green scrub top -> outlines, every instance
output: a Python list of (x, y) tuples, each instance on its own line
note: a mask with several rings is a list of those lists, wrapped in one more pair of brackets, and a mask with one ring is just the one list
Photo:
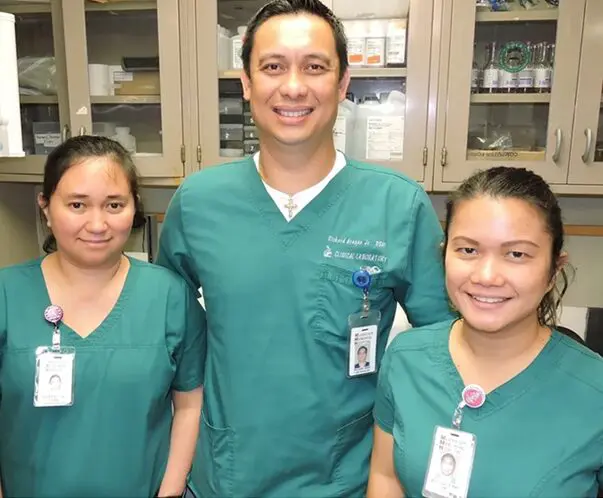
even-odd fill
[(33, 407), (36, 347), (51, 345), (53, 326), (45, 321), (43, 314), (50, 302), (39, 260), (0, 270), (0, 474), (4, 497), (112, 497), (151, 497), (158, 491), (167, 462), (172, 420), (171, 391), (190, 391), (200, 386), (203, 382), (205, 342), (203, 310), (184, 281), (166, 269), (133, 259), (122, 292), (110, 314), (87, 338), (82, 338), (66, 325), (61, 324), (61, 346), (75, 347), (74, 405), (67, 407)]
[(377, 360), (383, 354), (398, 300), (404, 308), (411, 323), (418, 326), (449, 317), (444, 288), (440, 248), (442, 231), (429, 199), (420, 186), (399, 173), (351, 160), (305, 208), (288, 223), (264, 187), (252, 158), (200, 171), (183, 182), (171, 202), (161, 231), (158, 263), (173, 269), (185, 277), (194, 289), (202, 288), (208, 321), (208, 352), (202, 424), (192, 475), (192, 487), (200, 497), (309, 497), (362, 496), (366, 486), (372, 437), (372, 414), (377, 374), (352, 379), (346, 376), (349, 337), (347, 325), (348, 315), (361, 310), (362, 292), (352, 284), (352, 272), (366, 266), (375, 274), (370, 296), (371, 306), (381, 311)]
[[(464, 408), (461, 430), (476, 434), (475, 458), (468, 497), (510, 498), (541, 497), (577, 498), (596, 497), (598, 488), (603, 482), (603, 359), (574, 340), (554, 330), (551, 338), (530, 366), (514, 378), (488, 394), (484, 405), (477, 409)], [(451, 325), (449, 321), (402, 333), (393, 340), (384, 357), (380, 374), (374, 413), (378, 426), (395, 437), (394, 458), (396, 471), (408, 498), (420, 497), (427, 469), (435, 426), (451, 427), (453, 413), (460, 400), (464, 385), (449, 353), (449, 337)]]

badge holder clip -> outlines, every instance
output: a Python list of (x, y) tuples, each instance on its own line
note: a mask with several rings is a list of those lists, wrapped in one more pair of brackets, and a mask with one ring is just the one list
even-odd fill
[(75, 351), (74, 347), (66, 347), (61, 345), (61, 336), (59, 324), (63, 316), (62, 310), (59, 306), (51, 305), (44, 311), (44, 318), (53, 325), (52, 346), (41, 346), (36, 349), (35, 354), (36, 359), (35, 368), (34, 395), (33, 403), (35, 407), (60, 407), (73, 405), (74, 399), (74, 383)]

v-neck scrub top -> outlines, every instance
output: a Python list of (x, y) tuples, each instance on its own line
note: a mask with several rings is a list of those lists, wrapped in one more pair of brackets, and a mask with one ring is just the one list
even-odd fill
[[(603, 482), (603, 359), (574, 340), (555, 330), (543, 350), (524, 371), (487, 395), (484, 406), (477, 409), (464, 408), (461, 430), (476, 434), (475, 458), (468, 497), (511, 498), (540, 497), (578, 498), (596, 497), (598, 488)], [(393, 340), (383, 360), (374, 412), (377, 426), (394, 436), (394, 458), (396, 471), (408, 498), (421, 497), (435, 426), (451, 427), (453, 413), (460, 400), (464, 385), (449, 352), (449, 337), (452, 323), (450, 321), (402, 333)]]
[(361, 310), (363, 292), (352, 284), (352, 273), (364, 266), (374, 274), (369, 297), (372, 307), (382, 312), (376, 358), (379, 364), (399, 300), (413, 325), (422, 325), (449, 317), (440, 254), (441, 229), (428, 197), (420, 186), (402, 175), (383, 168), (348, 160), (346, 165), (307, 206), (288, 222), (265, 189), (252, 158), (200, 171), (185, 180), (172, 199), (161, 232), (158, 262), (183, 274), (193, 289), (202, 288), (208, 321), (208, 351), (202, 426), (192, 474), (192, 486), (200, 498), (257, 496), (261, 498), (363, 496), (367, 480), (372, 434), (372, 413), (377, 375), (347, 378), (349, 338), (348, 316)]
[(74, 404), (68, 407), (33, 407), (36, 347), (52, 345), (53, 326), (45, 321), (43, 314), (50, 302), (41, 268), (42, 259), (34, 261), (0, 270), (0, 473), (4, 497), (113, 497), (151, 497), (158, 491), (168, 458), (172, 416), (170, 390), (191, 391), (203, 383), (205, 340), (203, 310), (184, 281), (167, 269), (133, 259), (122, 291), (115, 306), (103, 322), (85, 339), (65, 325), (60, 325), (61, 345), (75, 347)]

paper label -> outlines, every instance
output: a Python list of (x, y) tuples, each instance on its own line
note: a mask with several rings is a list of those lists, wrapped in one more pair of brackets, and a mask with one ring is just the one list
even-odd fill
[(404, 124), (404, 116), (380, 116), (378, 117), (367, 117), (367, 124), (366, 153), (367, 159), (384, 160), (401, 160), (403, 156)]

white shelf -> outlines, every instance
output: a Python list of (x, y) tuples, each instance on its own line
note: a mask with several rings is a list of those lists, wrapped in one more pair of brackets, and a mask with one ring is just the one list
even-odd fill
[[(407, 68), (350, 68), (350, 73), (352, 78), (403, 78), (407, 76)], [(228, 70), (219, 72), (219, 79), (239, 79), (241, 74), (241, 70)]]
[(122, 104), (161, 104), (161, 99), (159, 95), (138, 96), (134, 95), (119, 95), (117, 96), (91, 96), (91, 104), (113, 104), (117, 105)]
[(559, 17), (559, 8), (549, 8), (547, 9), (517, 10), (513, 10), (504, 12), (477, 12), (476, 17), (476, 22), (519, 22), (542, 21), (556, 21)]
[(551, 93), (519, 93), (515, 94), (511, 93), (512, 94), (471, 94), (471, 104), (529, 104), (550, 103), (551, 97)]
[(157, 10), (157, 1), (139, 0), (121, 1), (115, 2), (99, 3), (87, 0), (85, 6), (86, 11), (122, 11), (151, 10)]

